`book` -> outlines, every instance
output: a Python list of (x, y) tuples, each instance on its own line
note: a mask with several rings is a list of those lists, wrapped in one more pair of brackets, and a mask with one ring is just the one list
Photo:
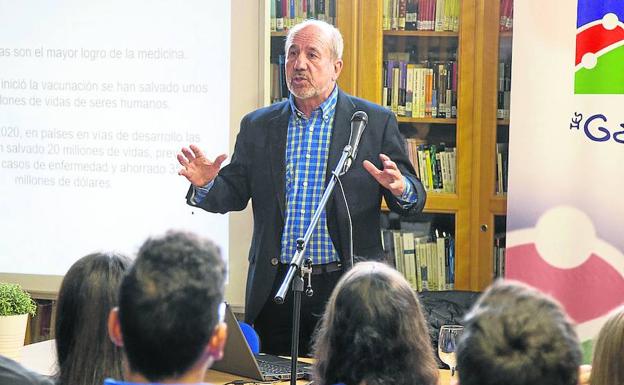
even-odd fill
[(444, 31), (444, 21), (446, 8), (445, 7), (445, 0), (436, 0), (435, 16), (434, 29), (436, 31)]
[(407, 0), (406, 15), (406, 21), (405, 30), (417, 30), (418, 4), (418, 0)]
[(500, 14), (499, 31), (511, 31), (513, 24), (513, 0), (502, 0), (500, 7)]
[(272, 32), (277, 31), (276, 22), (277, 24), (276, 13), (276, 5), (275, 1), (271, 1), (270, 4), (270, 31)]
[(393, 84), (393, 70), (395, 65), (395, 61), (390, 59), (389, 58), (386, 62), (386, 76), (387, 92), (386, 90), (387, 98), (387, 104), (385, 105), (388, 109), (392, 110), (392, 106)]
[(405, 30), (406, 28), (406, 17), (407, 5), (406, 0), (398, 0), (398, 30)]
[(384, 256), (387, 263), (392, 267), (396, 268), (395, 252), (393, 230), (383, 229), (381, 231), (382, 243), (382, 247), (384, 251)]
[(414, 80), (415, 68), (416, 70), (415, 64), (409, 63), (406, 70), (406, 88), (405, 93), (406, 91), (405, 102), (405, 116), (409, 117), (413, 117), (413, 111), (414, 89)]
[(383, 0), (382, 7), (382, 29), (385, 30), (390, 30), (391, 28), (391, 13), (392, 0)]
[(447, 265), (446, 258), (446, 250), (445, 239), (437, 229), (435, 233), (436, 235), (435, 244), (437, 268), (438, 284), (437, 290), (447, 290), (448, 286), (446, 270)]
[(414, 240), (414, 234), (410, 232), (402, 233), (403, 246), (404, 266), (404, 274), (407, 280), (415, 291), (418, 289), (416, 274), (416, 265), (415, 260), (416, 260)]
[(391, 109), (393, 113), (398, 114), (399, 99), (400, 91), (400, 75), (401, 71), (399, 66), (392, 67), (392, 84), (391, 105)]
[(493, 278), (505, 278), (505, 261), (506, 239), (506, 233), (494, 234), (493, 260)]
[(394, 231), (393, 234), (394, 245), (395, 257), (395, 264), (397, 271), (401, 272), (405, 277), (405, 269), (404, 258), (403, 245), (402, 236), (400, 231)]
[(505, 194), (507, 191), (507, 179), (508, 147), (508, 143), (497, 143), (496, 146), (496, 194)]
[(285, 28), (283, 13), (283, 8), (282, 1), (288, 1), (286, 0), (275, 0), (275, 6), (274, 4), (276, 19), (276, 31), (283, 31)]
[(398, 30), (399, 9), (399, 0), (392, 0), (391, 17), (390, 21), (391, 23), (391, 30)]
[(407, 84), (406, 86), (407, 74), (407, 61), (400, 61), (399, 64), (399, 89), (397, 111), (397, 116), (406, 116), (406, 90)]

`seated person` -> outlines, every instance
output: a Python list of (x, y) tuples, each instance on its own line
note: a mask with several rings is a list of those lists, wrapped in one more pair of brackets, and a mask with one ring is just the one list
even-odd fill
[(595, 343), (590, 380), (591, 385), (612, 385), (624, 383), (624, 307), (616, 310), (605, 323), (600, 331)]
[(406, 384), (415, 385), (433, 385), (438, 383), (438, 371), (421, 307), (415, 293), (403, 276), (389, 266), (376, 262), (362, 262), (357, 264), (341, 278), (331, 295), (315, 338), (314, 350), (315, 364), (315, 384), (326, 385), (341, 383), (348, 385)]
[(124, 369), (125, 382), (108, 379), (104, 383), (109, 385), (132, 383), (158, 383), (163, 384), (202, 383), (206, 372), (214, 360), (221, 360), (226, 336), (226, 327), (223, 321), (225, 306), (223, 302), (225, 274), (225, 264), (217, 247), (211, 242), (188, 233), (169, 232), (165, 236), (147, 240), (140, 249), (134, 264), (122, 282), (119, 295), (119, 308), (111, 311), (109, 318), (109, 333), (112, 341), (123, 349), (125, 362)]
[(559, 304), (549, 297), (534, 289), (519, 283), (498, 281), (488, 288), (465, 318), (465, 328), (457, 348), (457, 360), (460, 385), (536, 385), (576, 385), (579, 378), (579, 367), (582, 357), (579, 341), (570, 321)]
[(45, 376), (33, 372), (25, 368), (18, 363), (6, 357), (0, 355), (0, 384), (5, 385), (54, 385), (53, 381)]
[(58, 362), (58, 370), (55, 376), (57, 385), (101, 385), (105, 378), (121, 376), (122, 372), (122, 351), (112, 343), (108, 337), (107, 328), (108, 313), (117, 303), (117, 296), (121, 280), (132, 261), (126, 257), (117, 254), (95, 253), (84, 257), (73, 264), (63, 279), (59, 293), (55, 326), (56, 346)]

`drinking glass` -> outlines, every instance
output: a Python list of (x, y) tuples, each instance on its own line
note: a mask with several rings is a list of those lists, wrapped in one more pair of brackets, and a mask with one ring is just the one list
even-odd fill
[(451, 376), (454, 376), (456, 367), (456, 347), (464, 328), (460, 325), (443, 325), (440, 329), (438, 344), (438, 354), (441, 361), (448, 365), (451, 370)]

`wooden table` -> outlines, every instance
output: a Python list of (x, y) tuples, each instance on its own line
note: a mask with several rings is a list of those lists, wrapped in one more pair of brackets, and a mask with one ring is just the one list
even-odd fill
[[(54, 340), (45, 341), (25, 346), (22, 350), (22, 355), (20, 362), (26, 367), (38, 373), (46, 375), (53, 375), (56, 369), (56, 353)], [(209, 370), (206, 374), (205, 381), (215, 385), (221, 385), (236, 380), (246, 380), (253, 383), (254, 380), (244, 378), (234, 375), (213, 370)], [(446, 370), (440, 370), (440, 385), (449, 385), (451, 380), (450, 371)], [(310, 381), (300, 380), (296, 383), (303, 385)], [(288, 380), (277, 384), (289, 384)]]

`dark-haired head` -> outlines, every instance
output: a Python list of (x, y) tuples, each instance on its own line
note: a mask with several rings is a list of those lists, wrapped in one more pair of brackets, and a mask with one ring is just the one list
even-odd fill
[(109, 340), (107, 332), (107, 320), (109, 311), (117, 304), (117, 295), (120, 283), (124, 273), (131, 263), (129, 258), (117, 254), (95, 253), (82, 258), (72, 265), (64, 278), (59, 292), (55, 327), (56, 345), (59, 369), (57, 375), (58, 385), (101, 385), (105, 378), (122, 376), (122, 351)]
[(536, 290), (518, 282), (497, 281), (485, 292), (466, 316), (464, 333), (458, 345), (457, 355), (460, 385), (493, 385), (497, 384), (516, 385), (573, 385), (577, 383), (582, 356), (578, 339), (574, 330), (564, 311), (556, 301)]
[(223, 299), (226, 268), (217, 246), (213, 243), (189, 233), (179, 232), (169, 232), (163, 237), (148, 239), (140, 249), (134, 264), (121, 284), (119, 310), (112, 311), (109, 321), (109, 332), (114, 342), (123, 346), (131, 374), (137, 374), (151, 382), (160, 382), (181, 377), (198, 367), (206, 368), (215, 359), (220, 358), (225, 337), (225, 327), (219, 320), (219, 310)]
[(363, 262), (357, 264), (341, 278), (331, 296), (315, 338), (314, 354), (316, 359), (315, 369), (316, 381), (322, 385), (338, 383), (357, 385), (364, 382), (368, 385), (385, 384), (401, 385), (406, 384), (432, 385), (437, 383), (438, 372), (430, 342), (427, 328), (418, 299), (409, 284), (400, 273), (386, 265), (375, 262)]

